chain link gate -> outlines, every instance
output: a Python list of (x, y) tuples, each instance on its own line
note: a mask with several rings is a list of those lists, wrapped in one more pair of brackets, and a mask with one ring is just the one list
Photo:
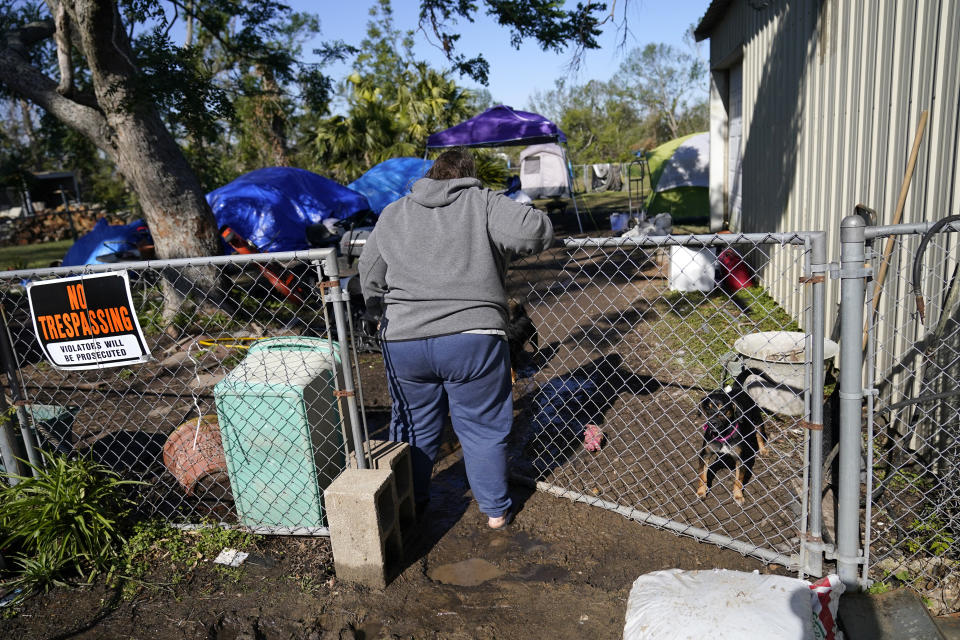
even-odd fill
[[(824, 548), (820, 515), (822, 402), (810, 403), (810, 398), (823, 398), (824, 368), (823, 338), (824, 234), (796, 233), (566, 240), (562, 246), (512, 265), (508, 278), (508, 293), (525, 303), (538, 332), (538, 347), (518, 368), (513, 463), (518, 475), (545, 491), (621, 513), (628, 518), (733, 549), (808, 574), (820, 575)], [(697, 407), (706, 394), (732, 383), (741, 370), (748, 377), (740, 379), (764, 410), (762, 424), (768, 443), (768, 454), (753, 458), (741, 506), (733, 497), (734, 471), (718, 467), (705, 497), (697, 496), (705, 419)], [(734, 348), (735, 342), (755, 335), (753, 358)], [(691, 282), (705, 278), (705, 291), (674, 291), (691, 287)], [(753, 286), (743, 287), (742, 267), (749, 265)], [(778, 342), (786, 333), (794, 341), (786, 351)], [(732, 269), (715, 277), (713, 270), (724, 263)], [(790, 310), (774, 302), (772, 291)], [(792, 318), (803, 318), (803, 330)]]
[[(209, 524), (240, 525), (257, 533), (327, 535), (322, 490), (344, 469), (366, 432), (353, 339), (355, 309), (342, 290), (335, 252), (326, 250), (157, 261), (0, 273), (0, 302), (5, 326), (0, 333), (7, 396), (0, 398), (15, 409), (22, 430), (5, 430), (4, 467), (18, 464), (10, 458), (15, 448), (35, 466), (43, 466), (42, 451), (88, 456), (128, 479), (139, 480), (131, 495), (141, 515), (183, 525)], [(26, 292), (27, 282), (116, 271), (127, 272), (132, 301), (150, 356), (146, 363), (82, 371), (51, 367), (36, 339)], [(368, 466), (362, 458), (351, 463), (362, 468)]]
[(960, 303), (960, 275), (958, 247), (960, 226), (955, 222), (865, 228), (866, 256), (875, 276), (866, 287), (866, 336), (865, 365), (866, 409), (864, 508), (863, 518), (865, 547), (862, 579), (865, 584), (875, 581), (911, 587), (922, 595), (935, 615), (960, 611)]

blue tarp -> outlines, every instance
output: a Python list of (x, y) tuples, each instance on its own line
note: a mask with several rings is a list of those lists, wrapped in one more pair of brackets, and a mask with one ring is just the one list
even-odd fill
[(355, 181), (346, 186), (366, 196), (373, 211), (379, 215), (387, 205), (409, 193), (411, 185), (423, 176), (432, 165), (434, 161), (411, 157), (402, 157), (389, 159), (373, 167)]
[(283, 167), (272, 167), (252, 171), (209, 193), (207, 198), (219, 227), (226, 225), (264, 252), (292, 251), (309, 248), (305, 233), (308, 225), (322, 222), (329, 218), (342, 219), (370, 208), (367, 197), (324, 177), (302, 169)]
[(101, 263), (96, 257), (123, 251), (136, 251), (139, 242), (148, 241), (150, 237), (144, 220), (140, 219), (126, 225), (110, 225), (105, 218), (100, 218), (92, 230), (78, 239), (68, 250), (62, 262), (62, 266), (76, 266)]

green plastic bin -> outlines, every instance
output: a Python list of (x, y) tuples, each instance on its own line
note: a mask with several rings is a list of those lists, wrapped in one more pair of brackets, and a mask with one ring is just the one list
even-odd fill
[(325, 338), (306, 336), (280, 336), (260, 339), (253, 342), (248, 350), (248, 354), (260, 351), (310, 351), (322, 353), (330, 353), (331, 345), (338, 365), (340, 361), (339, 350), (339, 343), (335, 341), (329, 341)]
[(243, 526), (293, 529), (326, 527), (322, 500), (323, 490), (346, 468), (340, 415), (334, 393), (337, 365), (325, 342), (271, 339), (258, 342), (247, 355), (214, 389), (222, 442), (237, 513)]

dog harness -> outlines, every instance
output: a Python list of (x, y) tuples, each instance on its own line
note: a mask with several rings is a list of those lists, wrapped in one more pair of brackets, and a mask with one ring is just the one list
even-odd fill
[[(733, 426), (729, 433), (722, 437), (716, 439), (716, 441), (721, 442), (726, 442), (733, 437), (738, 430), (739, 422), (734, 422)], [(703, 427), (705, 433), (709, 428), (709, 423), (705, 423)]]

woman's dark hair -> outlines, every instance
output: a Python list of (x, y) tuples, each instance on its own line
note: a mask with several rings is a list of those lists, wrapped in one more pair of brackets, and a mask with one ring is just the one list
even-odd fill
[(442, 153), (427, 172), (424, 177), (436, 180), (442, 180), (462, 178), (476, 178), (476, 169), (474, 159), (471, 153), (463, 148), (456, 148)]

